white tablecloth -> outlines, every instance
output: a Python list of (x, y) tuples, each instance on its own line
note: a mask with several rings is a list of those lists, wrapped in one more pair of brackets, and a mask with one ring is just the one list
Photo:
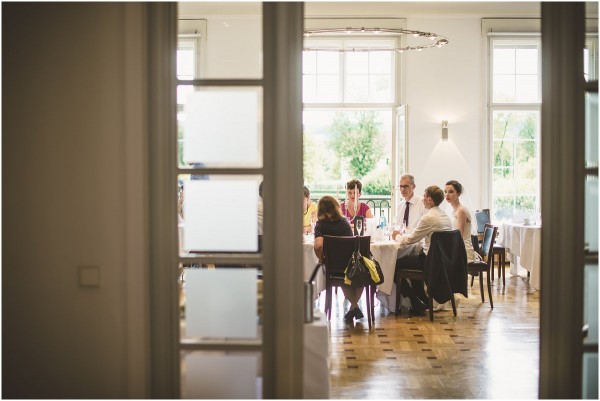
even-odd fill
[(504, 223), (500, 230), (501, 234), (498, 240), (499, 245), (503, 246), (509, 254), (509, 259), (511, 262), (510, 275), (517, 275), (524, 274), (526, 270), (530, 272), (530, 285), (537, 290), (541, 290), (540, 273), (541, 235), (541, 226), (526, 226), (521, 224), (509, 223)]
[[(380, 265), (384, 276), (384, 283), (378, 287), (378, 299), (389, 296), (389, 298), (381, 302), (387, 306), (391, 301), (395, 306), (395, 293), (394, 289), (395, 285), (393, 281), (396, 261), (398, 257), (402, 257), (411, 254), (418, 254), (422, 248), (421, 243), (414, 244), (400, 249), (399, 243), (395, 241), (383, 240), (371, 242), (370, 248), (373, 255)], [(303, 243), (304, 257), (304, 279), (308, 280), (318, 261), (314, 252), (314, 242), (306, 237)], [(321, 292), (325, 290), (325, 280), (324, 271), (320, 270), (315, 279), (315, 298)]]

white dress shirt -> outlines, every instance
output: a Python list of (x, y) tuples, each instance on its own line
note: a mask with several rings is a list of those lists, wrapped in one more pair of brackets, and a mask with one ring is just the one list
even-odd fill
[[(412, 228), (416, 227), (419, 220), (427, 213), (427, 209), (425, 207), (423, 203), (423, 197), (413, 194), (413, 196), (408, 202), (410, 203), (409, 208), (409, 214), (407, 227)], [(406, 208), (407, 201), (404, 198), (403, 201), (398, 204), (396, 216), (400, 222), (402, 222)]]
[(397, 236), (396, 240), (400, 243), (400, 247), (416, 243), (424, 238), (425, 240), (423, 247), (424, 254), (427, 254), (430, 246), (431, 238), (432, 233), (438, 231), (449, 231), (453, 230), (452, 222), (449, 216), (437, 206), (434, 206), (420, 219), (415, 228), (410, 234)]

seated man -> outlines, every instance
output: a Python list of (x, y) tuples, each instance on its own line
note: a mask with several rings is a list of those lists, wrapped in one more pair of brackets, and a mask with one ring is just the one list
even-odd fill
[[(425, 238), (423, 249), (419, 255), (411, 255), (398, 259), (396, 263), (396, 271), (406, 269), (418, 269), (423, 270), (426, 256), (430, 246), (432, 233), (438, 231), (448, 231), (452, 230), (452, 223), (448, 215), (438, 207), (444, 199), (444, 193), (438, 186), (430, 186), (424, 190), (423, 203), (428, 212), (418, 221), (414, 230), (409, 235), (402, 235), (397, 231), (392, 232), (392, 238), (398, 241), (403, 246), (415, 243)], [(427, 296), (424, 290), (424, 285), (423, 281), (415, 280), (409, 285), (406, 280), (402, 280), (399, 290), (403, 296), (408, 297), (411, 301), (411, 314), (423, 314), (427, 308)]]

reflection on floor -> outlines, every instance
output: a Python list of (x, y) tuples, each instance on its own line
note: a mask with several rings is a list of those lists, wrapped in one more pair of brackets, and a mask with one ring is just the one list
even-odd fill
[[(365, 318), (350, 325), (344, 323), (343, 314), (347, 308), (340, 290), (334, 298), (330, 335), (330, 382), (332, 399), (371, 398), (384, 399), (415, 398), (419, 399), (472, 398), (487, 399), (498, 398), (529, 399), (538, 397), (539, 355), (539, 292), (531, 290), (527, 277), (511, 277), (507, 270), (505, 290), (497, 278), (493, 283), (494, 310), (490, 308), (486, 293), (486, 302), (482, 304), (477, 279), (470, 289), (469, 298), (459, 303), (458, 316), (454, 317), (451, 310), (436, 312), (433, 323), (426, 317), (408, 317), (405, 310), (400, 318), (387, 311), (376, 302), (375, 310), (376, 316), (375, 329), (369, 332)], [(364, 304), (361, 309), (366, 313)]]

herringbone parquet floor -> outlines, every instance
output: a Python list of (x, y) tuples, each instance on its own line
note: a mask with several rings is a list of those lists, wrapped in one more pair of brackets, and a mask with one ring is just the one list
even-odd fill
[(334, 298), (335, 303), (330, 326), (330, 374), (331, 398), (394, 399), (406, 398), (421, 399), (526, 399), (537, 398), (538, 391), (539, 357), (539, 292), (531, 290), (527, 277), (512, 277), (507, 273), (505, 289), (497, 278), (493, 283), (494, 310), (490, 308), (486, 293), (486, 302), (482, 304), (477, 279), (474, 286), (469, 288), (469, 298), (461, 300), (458, 310), (458, 316), (454, 317), (451, 310), (436, 312), (433, 324), (427, 317), (408, 317), (406, 311), (398, 317), (384, 309), (376, 300), (376, 325), (370, 332), (365, 318), (350, 325), (344, 323), (343, 315), (347, 308), (341, 290)]

